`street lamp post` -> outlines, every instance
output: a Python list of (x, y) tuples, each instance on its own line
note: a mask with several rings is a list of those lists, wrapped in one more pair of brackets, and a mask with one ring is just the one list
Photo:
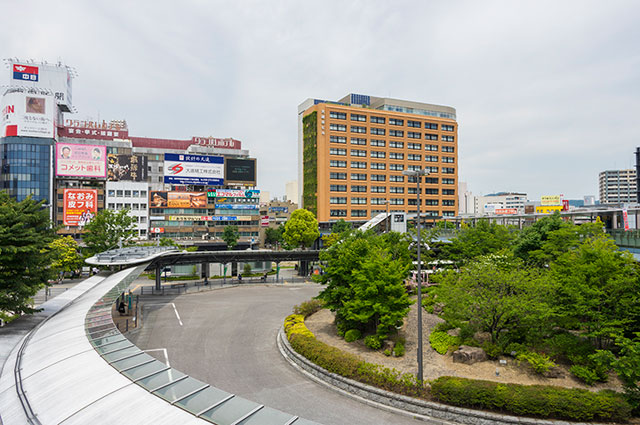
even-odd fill
[(429, 175), (426, 169), (420, 169), (418, 170), (406, 170), (402, 172), (403, 175), (410, 176), (415, 176), (417, 180), (417, 227), (417, 276), (418, 282), (417, 286), (418, 290), (418, 314), (417, 318), (418, 324), (418, 342), (417, 355), (418, 367), (417, 378), (421, 383), (423, 380), (423, 355), (422, 332), (422, 286), (421, 263), (421, 210), (420, 187), (420, 183), (421, 177)]

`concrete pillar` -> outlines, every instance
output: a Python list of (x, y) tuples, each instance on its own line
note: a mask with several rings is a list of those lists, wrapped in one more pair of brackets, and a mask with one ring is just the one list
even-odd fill
[(611, 223), (611, 227), (613, 230), (617, 229), (617, 213), (613, 212), (611, 218), (612, 216)]
[(158, 291), (162, 290), (161, 289), (161, 277), (162, 269), (160, 265), (156, 265), (156, 269), (155, 276), (156, 274), (155, 283), (155, 289)]
[(202, 265), (202, 272), (204, 279), (204, 285), (208, 285), (209, 284), (208, 280), (209, 274), (209, 263), (207, 262), (203, 262)]

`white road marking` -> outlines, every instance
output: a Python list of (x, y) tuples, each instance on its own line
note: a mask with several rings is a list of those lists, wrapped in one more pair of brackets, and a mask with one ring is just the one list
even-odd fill
[(168, 367), (171, 367), (168, 356), (168, 353), (166, 348), (159, 348), (157, 349), (151, 349), (143, 350), (144, 352), (157, 351), (163, 351), (165, 359), (165, 362)]
[(172, 305), (176, 316), (181, 327), (183, 324), (176, 308), (175, 304), (173, 303), (170, 304)]

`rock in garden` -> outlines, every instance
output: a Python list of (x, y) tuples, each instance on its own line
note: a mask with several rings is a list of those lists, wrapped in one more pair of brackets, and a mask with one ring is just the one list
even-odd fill
[(565, 378), (565, 374), (563, 370), (561, 368), (557, 367), (553, 367), (548, 370), (548, 371), (544, 373), (544, 376), (548, 378), (555, 378), (559, 379), (561, 378)]
[(454, 328), (456, 329), (451, 329), (447, 331), (447, 333), (448, 335), (456, 337), (460, 335), (460, 328)]
[(382, 346), (382, 351), (389, 350), (391, 353), (393, 350), (394, 346), (394, 342), (390, 340), (384, 340)]
[(491, 334), (488, 332), (476, 332), (472, 338), (480, 344), (481, 344), (485, 342), (491, 342)]
[(460, 363), (468, 364), (472, 364), (483, 361), (487, 360), (487, 356), (483, 349), (476, 347), (466, 346), (462, 345), (458, 350), (453, 353), (453, 362)]

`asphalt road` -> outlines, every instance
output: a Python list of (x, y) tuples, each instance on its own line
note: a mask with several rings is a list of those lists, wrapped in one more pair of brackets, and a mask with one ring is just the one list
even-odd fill
[(285, 316), (291, 313), (293, 306), (316, 295), (320, 287), (310, 284), (305, 286), (249, 286), (171, 297), (145, 297), (144, 322), (142, 329), (130, 338), (142, 349), (162, 361), (168, 360), (171, 366), (211, 385), (256, 402), (327, 425), (424, 424), (424, 421), (369, 406), (317, 383), (304, 376), (283, 359), (276, 345), (276, 337)]

